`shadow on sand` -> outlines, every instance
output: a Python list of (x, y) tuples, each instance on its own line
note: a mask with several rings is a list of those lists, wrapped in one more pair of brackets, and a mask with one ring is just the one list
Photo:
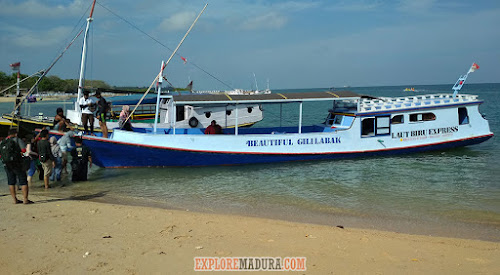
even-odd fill
[(110, 191), (103, 191), (92, 194), (82, 195), (75, 195), (65, 198), (57, 198), (41, 200), (37, 200), (36, 203), (46, 203), (62, 201), (82, 201), (94, 199), (103, 197)]

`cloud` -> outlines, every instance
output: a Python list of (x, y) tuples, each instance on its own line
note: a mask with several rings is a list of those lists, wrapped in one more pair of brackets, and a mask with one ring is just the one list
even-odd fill
[(436, 0), (417, 0), (419, 1), (413, 0), (400, 0), (399, 4), (397, 8), (398, 10), (408, 12), (423, 12), (428, 11), (435, 6)]
[(185, 11), (187, 12), (180, 12), (171, 16), (171, 17), (165, 19), (160, 23), (159, 28), (160, 30), (167, 31), (172, 31), (185, 30), (191, 25), (193, 21), (196, 17), (196, 13), (195, 12), (191, 12)]
[(77, 15), (80, 15), (83, 8), (88, 5), (87, 1), (76, 0), (66, 5), (50, 5), (41, 0), (15, 1), (4, 0), (0, 0), (0, 6), (2, 7), (0, 10), (0, 15), (5, 16), (20, 16), (18, 15), (42, 18), (49, 18), (51, 19), (56, 18), (69, 17)]
[(10, 43), (20, 47), (31, 48), (37, 48), (49, 46), (60, 46), (62, 41), (66, 39), (72, 28), (64, 27), (57, 27), (55, 28), (41, 32), (40, 31), (22, 30), (19, 31), (19, 35), (14, 36), (10, 38)]
[(279, 29), (283, 27), (287, 23), (288, 19), (284, 16), (275, 12), (269, 12), (269, 13), (262, 15), (246, 19), (246, 20), (241, 23), (240, 28), (244, 30), (270, 29)]
[[(383, 5), (383, 2), (378, 0), (372, 1), (363, 0), (359, 1), (353, 1), (341, 2), (334, 5), (330, 5), (327, 10), (336, 11), (347, 11), (351, 12), (368, 11), (376, 10), (377, 9)], [(424, 1), (426, 0), (422, 0), (420, 1)]]
[(302, 11), (304, 10), (316, 8), (320, 6), (321, 4), (320, 2), (312, 1), (303, 2), (299, 1), (289, 1), (285, 2), (273, 3), (272, 7), (283, 11), (296, 12)]

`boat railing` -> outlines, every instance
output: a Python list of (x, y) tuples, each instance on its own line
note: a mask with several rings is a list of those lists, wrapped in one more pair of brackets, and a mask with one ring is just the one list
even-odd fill
[(432, 94), (430, 95), (423, 95), (392, 98), (388, 98), (382, 97), (378, 99), (362, 99), (359, 105), (359, 112), (367, 112), (402, 109), (421, 107), (427, 107), (448, 105), (460, 103), (473, 102), (478, 102), (478, 95), (458, 95), (454, 98), (452, 94)]

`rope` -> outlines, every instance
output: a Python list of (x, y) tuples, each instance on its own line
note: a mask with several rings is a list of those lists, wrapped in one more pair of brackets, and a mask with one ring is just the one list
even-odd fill
[(147, 90), (136, 105), (134, 109), (129, 115), (125, 121), (125, 122), (128, 121), (138, 107), (149, 92), (150, 90), (157, 81), (162, 77), (163, 69), (167, 66), (182, 44), (187, 36), (190, 32), (198, 20), (199, 18), (203, 13), (208, 5), (208, 3), (207, 2), (202, 10), (198, 15), (184, 36), (179, 43), (176, 48), (172, 53), (167, 61), (162, 67), (160, 71)]
[[(115, 16), (122, 20), (129, 25), (135, 29), (148, 37), (163, 47), (167, 49), (172, 52), (174, 51), (169, 47), (164, 44), (154, 37), (142, 30), (138, 27), (133, 24), (129, 21), (112, 11), (108, 8), (98, 2), (95, 2), (99, 5)], [(211, 77), (227, 87), (231, 90), (235, 90), (232, 87), (218, 78), (202, 68), (196, 64), (192, 62), (189, 62), (189, 64), (196, 68), (200, 70)], [(181, 55), (176, 53), (175, 54), (175, 55), (181, 57)]]

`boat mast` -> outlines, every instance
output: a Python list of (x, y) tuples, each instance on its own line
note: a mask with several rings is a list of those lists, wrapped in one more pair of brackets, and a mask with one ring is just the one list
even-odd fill
[(255, 84), (256, 88), (256, 92), (258, 92), (259, 91), (257, 82), (255, 73), (253, 73)]
[(78, 103), (83, 93), (84, 85), (85, 69), (86, 63), (87, 41), (90, 24), (93, 20), (93, 18), (92, 17), (96, 1), (97, 0), (94, 0), (91, 9), (89, 17), (87, 19), (87, 23), (84, 37), (82, 53), (81, 62), (79, 81), (77, 99), (75, 103), (75, 111), (80, 111), (80, 108)]

